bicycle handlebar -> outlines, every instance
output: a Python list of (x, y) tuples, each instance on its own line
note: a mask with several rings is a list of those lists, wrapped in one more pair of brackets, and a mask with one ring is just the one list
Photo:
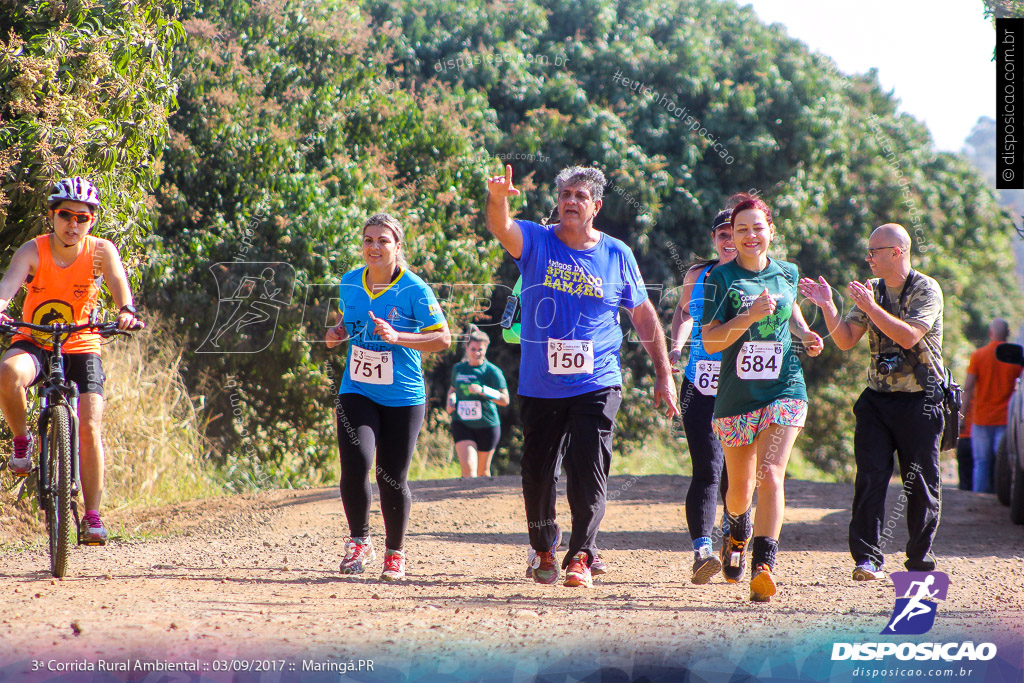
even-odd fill
[(22, 321), (13, 320), (10, 322), (0, 323), (0, 334), (10, 336), (16, 334), (21, 327), (55, 336), (63, 334), (68, 335), (85, 330), (94, 330), (102, 337), (107, 338), (117, 335), (130, 336), (128, 332), (142, 330), (145, 326), (142, 321), (136, 320), (136, 325), (126, 330), (119, 329), (116, 322), (90, 323), (79, 325), (61, 324), (39, 325)]

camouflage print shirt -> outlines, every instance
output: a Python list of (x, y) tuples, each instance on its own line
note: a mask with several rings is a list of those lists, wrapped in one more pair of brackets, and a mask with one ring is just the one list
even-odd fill
[[(936, 280), (913, 270), (915, 275), (910, 289), (903, 298), (903, 304), (897, 317), (914, 326), (928, 330), (915, 348), (920, 362), (927, 364), (936, 379), (943, 377), (942, 356), (942, 334), (943, 298), (941, 290)], [(876, 359), (879, 353), (901, 349), (893, 341), (885, 337), (860, 308), (855, 306), (846, 316), (846, 322), (867, 328), (871, 357), (868, 372), (868, 387), (880, 392), (916, 392), (925, 390), (914, 376), (911, 364), (904, 359), (900, 368), (888, 376), (878, 375)], [(894, 315), (903, 292), (886, 288), (885, 300), (881, 302), (882, 307)], [(877, 302), (879, 297), (879, 279), (875, 278), (869, 280)], [(904, 357), (910, 352), (903, 349)]]

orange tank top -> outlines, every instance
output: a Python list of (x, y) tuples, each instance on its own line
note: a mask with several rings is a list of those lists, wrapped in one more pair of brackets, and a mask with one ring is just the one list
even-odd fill
[[(23, 308), (23, 319), (38, 325), (59, 323), (74, 324), (88, 323), (91, 312), (97, 305), (102, 276), (98, 278), (94, 275), (94, 264), (98, 239), (90, 234), (85, 236), (81, 251), (73, 263), (66, 268), (61, 268), (54, 262), (51, 252), (49, 234), (34, 239), (39, 255), (39, 266), (28, 285)], [(81, 332), (71, 335), (62, 347), (65, 353), (100, 353), (100, 336), (94, 332)], [(27, 340), (45, 348), (49, 347), (49, 336), (31, 331), (31, 335), (18, 333), (13, 340)]]

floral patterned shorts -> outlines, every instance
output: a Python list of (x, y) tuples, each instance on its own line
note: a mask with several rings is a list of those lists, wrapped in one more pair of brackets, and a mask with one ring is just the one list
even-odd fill
[(752, 444), (758, 434), (773, 423), (785, 426), (804, 427), (807, 414), (807, 402), (799, 399), (780, 399), (767, 406), (745, 414), (713, 419), (712, 425), (715, 435), (725, 446), (734, 447)]

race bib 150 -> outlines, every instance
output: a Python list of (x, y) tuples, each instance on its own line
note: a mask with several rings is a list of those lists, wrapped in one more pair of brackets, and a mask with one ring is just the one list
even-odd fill
[(547, 354), (550, 374), (559, 375), (582, 374), (594, 374), (594, 347), (591, 340), (557, 340), (549, 339)]

